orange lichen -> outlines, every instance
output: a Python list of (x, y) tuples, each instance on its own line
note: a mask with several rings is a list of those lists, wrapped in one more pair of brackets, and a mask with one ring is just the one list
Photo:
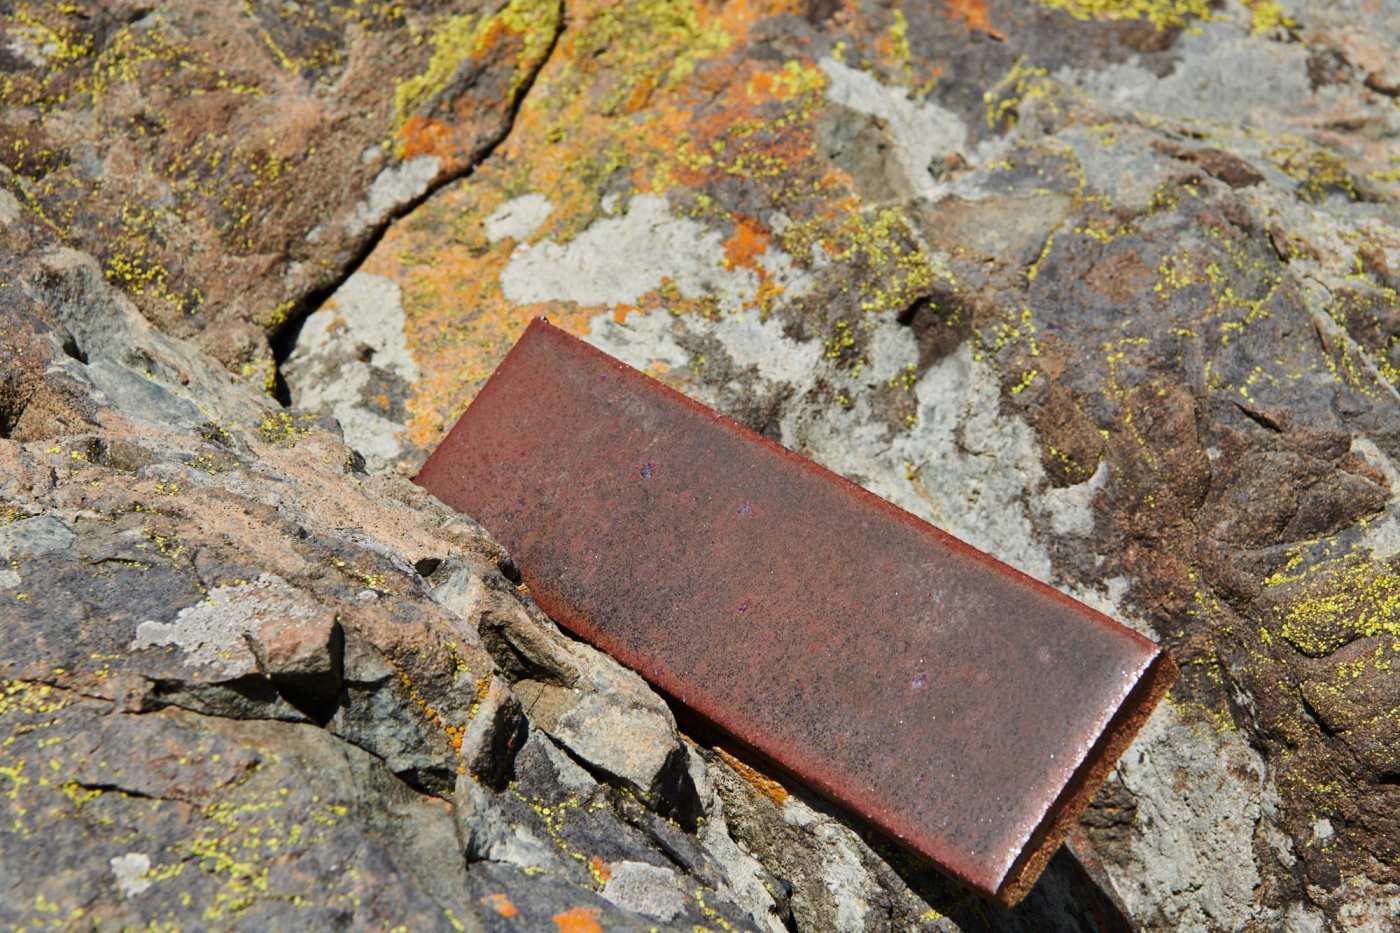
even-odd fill
[[(422, 373), (409, 402), (408, 441), (423, 448), (435, 443), (534, 316), (546, 313), (555, 324), (580, 336), (588, 333), (590, 320), (602, 311), (624, 319), (633, 308), (582, 307), (562, 302), (516, 305), (506, 299), (497, 284), (516, 246), (509, 240), (488, 243), (481, 223), (505, 201), (528, 190), (547, 192), (555, 207), (551, 221), (534, 236), (565, 243), (600, 215), (600, 184), (619, 171), (631, 176), (635, 190), (660, 191), (676, 183), (677, 133), (686, 134), (691, 112), (676, 99), (697, 94), (706, 83), (693, 73), (694, 63), (721, 53), (774, 7), (756, 2), (712, 7), (693, 3), (694, 22), (672, 9), (655, 13), (664, 28), (638, 52), (639, 62), (611, 61), (625, 41), (601, 43), (589, 31), (623, 29), (609, 19), (640, 14), (601, 4), (581, 5), (522, 107), (511, 135), (496, 158), (479, 168), (469, 185), (445, 191), (407, 221), (392, 227), (364, 270), (393, 278), (403, 290), (409, 344)], [(408, 119), (398, 140), (406, 151), (429, 153), (443, 146), (442, 133), (428, 121)], [(624, 71), (630, 90), (618, 101), (622, 110), (646, 105), (634, 123), (604, 112), (590, 88), (610, 89)], [(703, 309), (661, 288), (635, 305), (638, 310), (658, 307)], [(791, 69), (770, 78), (775, 95), (793, 93)], [(750, 230), (736, 255), (740, 259), (758, 254), (758, 241)], [(725, 135), (725, 121), (719, 120), (700, 134), (707, 142)], [(668, 87), (670, 76), (685, 72), (686, 83)], [(595, 57), (591, 42), (605, 50)]]
[(962, 21), (970, 32), (981, 32), (997, 40), (1004, 40), (1005, 35), (1000, 31), (991, 25), (988, 12), (984, 0), (948, 0), (948, 15), (953, 18)]
[(398, 132), (398, 143), (402, 156), (405, 160), (424, 155), (435, 156), (448, 161), (454, 151), (450, 131), (443, 123), (417, 115), (408, 118)]
[(479, 903), (505, 918), (514, 918), (519, 912), (506, 893), (496, 893), (480, 897)]
[[(794, 7), (789, 0), (592, 3), (572, 4), (564, 31), (522, 103), (508, 139), (465, 182), (443, 190), (388, 232), (362, 269), (392, 279), (401, 288), (407, 344), (421, 372), (405, 405), (409, 416), (404, 439), (419, 450), (434, 446), (533, 318), (541, 314), (574, 335), (587, 335), (594, 320), (626, 321), (630, 315), (663, 312), (712, 318), (740, 307), (767, 314), (790, 296), (773, 270), (790, 267), (774, 253), (779, 246), (799, 267), (846, 257), (873, 280), (871, 291), (902, 297), (907, 290), (882, 284), (908, 277), (879, 267), (898, 258), (899, 249), (854, 249), (852, 243), (881, 238), (879, 219), (855, 196), (850, 178), (821, 154), (816, 131), (829, 79), (814, 60), (778, 61), (751, 54), (746, 39), (756, 22)], [(658, 270), (656, 288), (619, 304), (582, 305), (568, 300), (516, 304), (504, 295), (501, 278), (519, 250), (565, 248), (591, 225), (628, 215), (632, 199), (645, 194), (666, 196), (672, 215), (729, 234), (719, 261), (742, 291), (721, 300), (715, 293), (689, 294)], [(485, 221), (504, 204), (528, 194), (547, 196), (551, 208), (540, 224), (527, 234), (488, 237)], [(440, 145), (437, 129), (406, 120), (401, 145), (425, 153)], [(678, 387), (694, 375), (677, 366), (665, 380)], [(780, 234), (766, 226), (770, 211), (789, 221)], [(723, 206), (737, 200), (744, 212)]]
[(781, 807), (790, 795), (784, 786), (777, 781), (764, 775), (722, 748), (717, 748), (716, 752), (724, 762), (757, 791), (770, 799), (776, 804)]
[(419, 692), (416, 686), (404, 671), (398, 668), (397, 664), (390, 660), (391, 666), (395, 667), (396, 672), (410, 699), (427, 720), (447, 736), (454, 749), (460, 751), (464, 731), (463, 727), (449, 725)]
[(600, 886), (605, 885), (610, 879), (612, 875), (611, 864), (598, 855), (595, 855), (590, 858), (588, 863), (590, 873)]
[(770, 235), (767, 229), (746, 217), (740, 217), (736, 225), (733, 235), (724, 243), (725, 261), (726, 267), (731, 269), (738, 266), (754, 270), (761, 269), (756, 258), (767, 251)]
[(594, 908), (577, 907), (554, 915), (552, 919), (558, 927), (559, 933), (602, 933), (602, 928), (598, 921), (599, 911)]

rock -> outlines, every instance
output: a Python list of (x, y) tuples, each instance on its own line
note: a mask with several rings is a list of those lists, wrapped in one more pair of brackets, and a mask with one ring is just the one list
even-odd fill
[[(47, 686), (7, 681), (3, 719), (5, 731), (16, 736), (4, 755), (10, 802), (0, 854), (0, 918), (19, 926), (57, 917), (66, 922), (130, 924), (155, 915), (189, 926), (231, 921), (322, 928), (350, 915), (366, 926), (409, 919), (428, 930), (474, 920), (447, 804), (415, 793), (389, 774), (374, 757), (312, 726), (262, 721), (238, 722), (176, 710), (137, 714), (116, 712), (106, 703)], [(124, 751), (140, 747), (150, 757), (140, 759)]]
[(533, 615), (516, 601), (501, 595), (498, 589), (495, 595), (487, 595), (478, 604), (476, 623), (481, 643), (511, 680), (529, 680), (542, 685), (569, 688), (578, 682), (580, 674), (576, 666), (573, 647), (548, 620)]
[(348, 443), (365, 456), (368, 467), (381, 470), (393, 464), (401, 451), (395, 437), (407, 414), (403, 406), (407, 388), (418, 378), (418, 369), (403, 339), (404, 316), (396, 283), (381, 276), (358, 273), (346, 280), (332, 299), (307, 318), (300, 331), (297, 342), (281, 371), (292, 396), (301, 408), (326, 412), (338, 421)]
[[(441, 182), (467, 170), (505, 134), (515, 105), (553, 43), (562, 10), (555, 2), (454, 3), (429, 9), (333, 3), (304, 9), (264, 3), (243, 6), (203, 0), (196, 3), (82, 4), (6, 13), (0, 25), (20, 53), (6, 56), (10, 78), (0, 99), (8, 199), (55, 229), (63, 244), (91, 253), (148, 318), (181, 337), (204, 332), (206, 349), (257, 384), (271, 375), (271, 349), (258, 331), (278, 329), (309, 295), (339, 279), (387, 221)], [(229, 323), (253, 326), (250, 344), (223, 340)]]
[(343, 656), (344, 634), (334, 613), (324, 610), (308, 619), (281, 616), (265, 621), (252, 638), (252, 647), (261, 668), (290, 702), (304, 709), (315, 708), (334, 703), (340, 692), (343, 680)]
[[(0, 921), (8, 924), (472, 928), (1049, 929), (1387, 929), (1397, 904), (1394, 562), (1400, 551), (1395, 144), (1395, 12), (1354, 2), (1222, 5), (696, 3), (199, 3), (15, 4), (0, 19), (0, 621), (8, 635), (0, 667)], [(669, 708), (641, 680), (552, 626), (497, 543), (407, 481), (534, 314), (539, 314), (970, 542), (1167, 642), (1184, 676), (1024, 904), (992, 912), (820, 800), (680, 735)]]
[(479, 620), (482, 643), (515, 683), (514, 689), (532, 722), (581, 761), (630, 787), (655, 809), (692, 827), (700, 814), (699, 798), (688, 768), (689, 756), (670, 711), (637, 675), (591, 647), (565, 639), (553, 626), (516, 604), (497, 599)]
[(525, 742), (527, 734), (527, 720), (519, 703), (503, 680), (492, 676), (478, 687), (478, 703), (462, 738), (460, 750), (461, 760), (467, 774), (494, 790), (502, 790), (512, 774), (515, 757)]
[(458, 833), (468, 861), (486, 861), (507, 863), (535, 873), (543, 872), (553, 875), (565, 874), (558, 854), (551, 842), (547, 830), (536, 832), (538, 822), (526, 803), (511, 794), (496, 794), (468, 774), (460, 774), (453, 800)]
[(623, 908), (665, 922), (669, 921), (685, 910), (685, 898), (677, 889), (677, 879), (673, 870), (640, 862), (622, 861), (609, 865), (609, 877), (602, 891), (602, 896)]
[[(686, 915), (692, 925), (718, 917), (735, 926), (745, 917), (695, 841), (638, 802), (696, 819), (688, 760), (663, 703), (606, 657), (573, 644), (509, 580), (503, 551), (475, 526), (398, 477), (370, 477), (318, 420), (281, 410), (226, 375), (208, 356), (141, 323), (118, 293), (82, 272), (90, 261), (68, 253), (57, 266), (52, 252), (18, 258), (22, 280), (41, 283), (13, 309), (29, 334), (47, 341), (61, 306), (69, 316), (86, 315), (87, 360), (66, 354), (64, 391), (82, 410), (81, 432), (68, 429), (54, 410), (17, 409), (15, 423), (33, 425), (38, 439), (0, 439), (4, 620), (16, 643), (0, 662), (0, 724), (15, 738), (0, 748), (0, 775), (27, 795), (32, 783), (52, 795), (48, 774), (62, 774), (69, 813), (36, 798), (48, 823), (26, 824), (30, 798), (20, 801), (20, 836), (0, 835), (0, 865), (25, 894), (1, 893), (6, 921), (32, 924), (50, 905), (134, 924), (134, 917), (182, 917), (278, 924), (292, 903), (310, 925), (385, 925), (389, 916), (427, 928), (473, 927), (500, 915), (490, 904), (466, 898), (476, 882), (462, 883), (478, 858), (545, 871), (555, 915), (588, 903), (619, 927), (651, 923), (596, 896), (589, 860), (691, 864)], [(80, 871), (33, 859), (23, 846), (33, 836), (76, 839), (91, 831), (77, 811), (95, 799), (164, 800), (177, 809), (149, 824), (122, 815), (122, 846), (88, 851)], [(581, 708), (562, 733), (603, 764), (587, 763), (616, 784), (602, 784), (542, 732), (533, 729), (502, 670), (484, 648), (478, 625), (512, 673), (571, 691), (570, 704)], [(615, 711), (637, 742), (619, 759), (577, 737), (598, 691), (626, 686), (613, 701), (638, 707), (633, 723)], [(192, 421), (181, 407), (105, 391), (87, 373), (98, 360), (213, 418)], [(66, 759), (40, 758), (36, 729), (61, 727)], [(254, 838), (270, 847), (257, 859), (238, 855)], [(40, 870), (65, 880), (38, 887), (29, 873)], [(317, 793), (323, 775), (341, 790), (328, 798)], [(516, 894), (530, 910), (544, 907), (544, 897)], [(638, 750), (654, 742), (653, 763)]]
[(0, 560), (32, 559), (67, 550), (75, 544), (77, 539), (71, 527), (60, 519), (51, 515), (43, 515), (17, 521), (5, 526), (0, 526)]

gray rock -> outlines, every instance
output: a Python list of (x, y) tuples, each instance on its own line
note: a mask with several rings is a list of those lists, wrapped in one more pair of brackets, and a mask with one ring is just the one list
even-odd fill
[(564, 638), (551, 624), (516, 604), (501, 603), (480, 617), (482, 642), (509, 677), (516, 678), (515, 690), (532, 722), (583, 762), (629, 787), (659, 811), (692, 826), (700, 813), (699, 799), (689, 772), (687, 749), (677, 733), (674, 718), (662, 700), (637, 675), (591, 647)]
[(382, 470), (391, 467), (402, 453), (396, 435), (407, 416), (403, 406), (408, 386), (418, 377), (418, 369), (404, 341), (404, 317), (397, 285), (384, 277), (358, 272), (346, 280), (327, 303), (305, 321), (294, 350), (282, 369), (294, 404), (307, 410), (328, 413), (338, 421), (348, 443), (364, 456), (370, 469)]
[(0, 526), (0, 560), (10, 560), (22, 558), (32, 559), (71, 548), (77, 539), (71, 527), (56, 516), (43, 515)]
[(460, 757), (467, 774), (494, 790), (502, 790), (512, 774), (515, 757), (525, 743), (528, 732), (527, 721), (522, 708), (503, 679), (492, 676), (478, 687), (478, 700), (461, 740)]
[(685, 910), (686, 898), (678, 889), (678, 878), (673, 870), (640, 862), (622, 861), (611, 864), (610, 876), (602, 891), (602, 896), (623, 908), (665, 922), (670, 921)]
[(493, 792), (469, 774), (461, 774), (458, 778), (453, 800), (457, 831), (468, 861), (486, 860), (505, 863), (532, 872), (543, 872), (553, 875), (566, 875), (560, 853), (551, 841), (546, 828), (523, 801), (510, 794)]

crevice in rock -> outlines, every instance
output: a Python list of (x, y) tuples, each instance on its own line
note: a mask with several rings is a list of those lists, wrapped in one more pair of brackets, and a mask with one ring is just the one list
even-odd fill
[(521, 107), (532, 91), (538, 77), (551, 61), (557, 49), (560, 37), (568, 27), (566, 3), (560, 0), (558, 27), (550, 38), (549, 45), (536, 67), (524, 79), (522, 86), (511, 105), (508, 117), (494, 137), (488, 140), (477, 157), (432, 182), (421, 194), (397, 206), (375, 227), (334, 279), (326, 285), (303, 296), (289, 312), (284, 322), (269, 337), (274, 363), (272, 396), (284, 407), (291, 407), (293, 400), (283, 373), (284, 365), (291, 354), (308, 319), (328, 301), (361, 266), (377, 248), (392, 225), (415, 210), (444, 188), (471, 175), (477, 167), (487, 161), (509, 137), (515, 126)]
[(90, 782), (73, 781), (73, 785), (85, 791), (107, 793), (118, 793), (130, 798), (157, 801), (163, 801), (181, 803), (188, 803), (188, 800), (162, 796), (132, 789), (115, 783), (103, 782)]
[(89, 362), (88, 356), (83, 350), (74, 336), (70, 334), (65, 334), (61, 344), (61, 348), (64, 354), (73, 359), (85, 365)]
[[(385, 756), (371, 747), (331, 727), (331, 721), (321, 722), (306, 717), (305, 711), (288, 705), (298, 716), (259, 715), (236, 709), (218, 710), (210, 706), (200, 707), (179, 700), (181, 696), (190, 696), (189, 685), (175, 680), (147, 678), (154, 688), (149, 698), (150, 703), (137, 710), (121, 710), (124, 715), (146, 715), (171, 710), (198, 716), (235, 722), (276, 722), (326, 731), (337, 740), (368, 754), (415, 793), (438, 799), (451, 800), (451, 788), (447, 776), (455, 771), (451, 762), (443, 762), (437, 767), (393, 770)], [(269, 697), (282, 697), (275, 685), (261, 675), (254, 675), (241, 681), (261, 681), (265, 686), (261, 687)], [(47, 685), (87, 698), (112, 703), (110, 698), (85, 694), (51, 683)], [(222, 684), (201, 686), (223, 687), (240, 680)], [(337, 700), (338, 705), (344, 702), (344, 690)]]
[(1283, 433), (1284, 429), (1281, 424), (1263, 412), (1235, 401), (1234, 403), (1240, 412), (1250, 420), (1269, 431), (1275, 433)]
[[(421, 796), (432, 797), (440, 799), (450, 799), (450, 797), (435, 792), (424, 780), (419, 770), (411, 768), (391, 773), (408, 787)], [(385, 762), (387, 769), (387, 763), (380, 755), (375, 755), (381, 762)]]

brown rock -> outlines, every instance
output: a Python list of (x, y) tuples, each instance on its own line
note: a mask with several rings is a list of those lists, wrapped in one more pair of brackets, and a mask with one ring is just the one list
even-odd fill
[(254, 637), (253, 648), (262, 669), (292, 701), (307, 704), (333, 702), (340, 690), (343, 674), (343, 652), (344, 634), (334, 609), (323, 608), (308, 618), (278, 617), (265, 621)]

